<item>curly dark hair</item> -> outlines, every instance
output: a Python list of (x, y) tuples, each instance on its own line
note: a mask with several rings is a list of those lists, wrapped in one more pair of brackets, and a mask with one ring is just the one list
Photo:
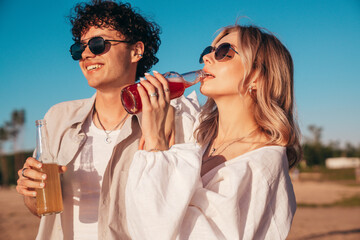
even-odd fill
[(136, 79), (143, 76), (145, 72), (149, 71), (151, 67), (159, 61), (155, 55), (159, 48), (161, 42), (159, 37), (160, 31), (160, 27), (154, 22), (149, 21), (138, 13), (136, 13), (129, 3), (117, 3), (113, 1), (105, 0), (94, 0), (90, 3), (80, 3), (76, 5), (72, 11), (75, 11), (70, 16), (70, 21), (73, 27), (72, 28), (73, 40), (77, 42), (81, 40), (81, 36), (88, 31), (91, 26), (110, 28), (119, 31), (131, 45), (141, 40), (144, 44), (144, 50), (143, 57), (138, 63), (136, 75)]

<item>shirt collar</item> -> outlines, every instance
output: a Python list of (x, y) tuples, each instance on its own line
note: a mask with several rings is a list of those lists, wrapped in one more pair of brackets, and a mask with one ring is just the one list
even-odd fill
[(78, 111), (75, 115), (70, 121), (70, 126), (80, 123), (81, 126), (85, 121), (87, 117), (92, 111), (95, 102), (96, 96), (96, 92), (88, 101), (84, 101), (82, 104), (82, 106), (78, 108)]

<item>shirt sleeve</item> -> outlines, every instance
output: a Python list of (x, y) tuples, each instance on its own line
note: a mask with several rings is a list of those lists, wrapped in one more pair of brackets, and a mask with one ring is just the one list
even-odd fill
[(187, 96), (182, 96), (171, 101), (171, 105), (175, 108), (175, 143), (177, 144), (182, 143), (195, 142), (193, 134), (199, 123), (200, 106), (195, 90)]
[(179, 229), (185, 214), (191, 198), (196, 188), (201, 188), (200, 173), (201, 160), (200, 153), (200, 149), (194, 144), (181, 144), (179, 145), (174, 145), (170, 150), (162, 152), (147, 152), (142, 150), (136, 152), (132, 163), (130, 167), (125, 196), (126, 206), (126, 213), (129, 231), (133, 239), (174, 239)]
[(230, 163), (218, 169), (210, 181), (204, 187), (200, 178), (201, 152), (185, 145), (175, 145), (169, 151), (152, 153), (141, 151), (137, 152), (130, 168), (129, 177), (126, 192), (126, 211), (129, 231), (134, 239), (285, 239), (290, 228), (292, 218), (294, 213), (292, 193), (287, 187), (286, 179), (281, 172), (273, 174), (253, 161), (239, 161)]

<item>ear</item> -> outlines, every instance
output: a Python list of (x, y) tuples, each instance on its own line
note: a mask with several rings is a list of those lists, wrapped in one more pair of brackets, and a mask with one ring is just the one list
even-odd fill
[(250, 85), (250, 87), (251, 85), (253, 90), (257, 90), (257, 78), (254, 78), (251, 83)]
[(133, 48), (131, 54), (132, 62), (137, 62), (141, 60), (143, 56), (144, 50), (144, 43), (141, 41), (136, 42), (133, 46)]
[(247, 93), (251, 96), (254, 92), (255, 91), (257, 90), (257, 84), (258, 74), (255, 73), (255, 76), (252, 76), (252, 77), (249, 84), (247, 89), (246, 90)]

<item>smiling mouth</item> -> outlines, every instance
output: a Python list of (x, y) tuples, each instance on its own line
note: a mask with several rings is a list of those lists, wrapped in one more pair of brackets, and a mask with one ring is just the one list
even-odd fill
[(89, 71), (101, 68), (103, 65), (99, 64), (93, 64), (95, 65), (90, 65), (85, 68)]

